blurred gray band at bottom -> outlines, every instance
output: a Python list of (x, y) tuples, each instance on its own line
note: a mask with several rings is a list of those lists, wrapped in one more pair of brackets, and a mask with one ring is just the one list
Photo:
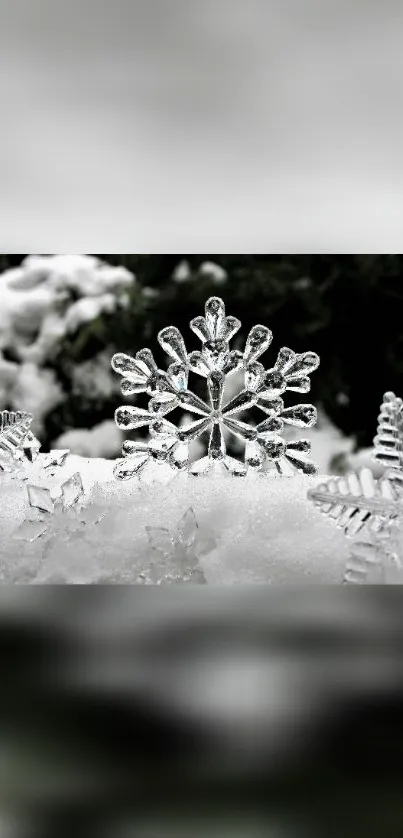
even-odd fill
[(289, 836), (402, 834), (401, 757), (403, 734), (402, 604), (399, 589), (151, 589), (101, 588), (2, 589), (0, 595), (0, 648), (2, 675), (0, 709), (0, 838), (52, 838), (58, 836), (172, 838)]

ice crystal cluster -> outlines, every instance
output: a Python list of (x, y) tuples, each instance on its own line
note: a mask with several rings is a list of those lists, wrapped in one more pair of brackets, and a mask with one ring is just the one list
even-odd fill
[[(38, 569), (33, 559), (37, 556), (37, 549), (32, 556), (30, 581), (38, 583), (68, 583), (77, 584), (90, 583), (97, 579), (99, 572), (96, 549), (84, 554), (79, 542), (83, 542), (87, 533), (102, 522), (107, 512), (104, 506), (97, 503), (85, 504), (85, 494), (81, 474), (77, 472), (61, 485), (60, 490), (55, 497), (52, 490), (45, 486), (28, 484), (26, 488), (29, 507), (28, 514), (13, 536), (17, 539), (39, 545), (40, 564)], [(55, 457), (52, 461), (62, 460)]]
[(189, 507), (179, 521), (174, 531), (170, 531), (167, 527), (145, 527), (153, 555), (150, 559), (149, 568), (140, 575), (138, 582), (162, 584), (203, 584), (207, 582), (198, 561), (213, 551), (217, 546), (216, 541), (212, 538), (204, 536), (199, 528), (193, 508)]
[(11, 472), (18, 471), (23, 465), (25, 461), (33, 461), (38, 455), (40, 448), (40, 444), (30, 429), (33, 419), (33, 415), (22, 411), (12, 412), (5, 410), (0, 412), (0, 471)]
[[(286, 408), (283, 397), (287, 390), (306, 394), (310, 389), (310, 374), (319, 366), (319, 357), (313, 352), (296, 353), (287, 347), (281, 349), (273, 366), (268, 369), (258, 360), (272, 343), (272, 332), (265, 325), (256, 325), (250, 331), (243, 350), (230, 348), (230, 342), (240, 329), (241, 323), (237, 318), (226, 315), (224, 301), (218, 297), (211, 297), (205, 304), (205, 315), (193, 319), (189, 326), (202, 343), (202, 350), (188, 352), (183, 337), (176, 327), (170, 326), (159, 331), (158, 342), (171, 361), (166, 371), (159, 369), (150, 350), (142, 348), (134, 357), (121, 353), (114, 354), (111, 367), (124, 378), (121, 385), (123, 396), (134, 396), (145, 392), (149, 398), (147, 409), (126, 405), (117, 408), (115, 418), (118, 428), (129, 431), (148, 426), (150, 439), (126, 440), (123, 446), (123, 458), (116, 461), (115, 476), (119, 479), (127, 479), (141, 473), (150, 461), (164, 462), (174, 470), (186, 469), (193, 474), (204, 474), (217, 467), (221, 472), (244, 476), (248, 468), (273, 470), (282, 475), (299, 471), (307, 475), (315, 474), (315, 467), (305, 456), (310, 453), (310, 441), (303, 439), (286, 441), (283, 431), (286, 424), (306, 429), (316, 423), (316, 408), (308, 403)], [(188, 446), (207, 432), (209, 433), (208, 454), (192, 463)], [(229, 432), (241, 441), (244, 449), (243, 463), (229, 455), (226, 449), (225, 432)], [(243, 388), (226, 402), (224, 390), (228, 377), (237, 372), (242, 372)], [(187, 413), (196, 414), (198, 418), (186, 425), (173, 423), (165, 417), (178, 408)], [(191, 373), (203, 378), (206, 384), (207, 400), (201, 398), (189, 388), (189, 377)], [(266, 417), (256, 424), (241, 417), (252, 408), (257, 409)]]
[(353, 540), (344, 576), (344, 583), (403, 583), (403, 400), (390, 391), (384, 395), (379, 415), (377, 435), (374, 440), (373, 459), (385, 468), (383, 475), (376, 479), (370, 469), (362, 469), (360, 473), (331, 479), (309, 492), (309, 496), (322, 512), (334, 520), (337, 526), (343, 528), (346, 534), (354, 539), (363, 531), (367, 533), (368, 541)]

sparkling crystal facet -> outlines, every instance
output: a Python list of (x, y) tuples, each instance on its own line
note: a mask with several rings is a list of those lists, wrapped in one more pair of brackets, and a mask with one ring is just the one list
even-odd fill
[(84, 489), (81, 474), (77, 472), (61, 485), (61, 495), (64, 508), (68, 508), (78, 503), (84, 496)]
[(27, 487), (28, 498), (30, 507), (41, 511), (50, 513), (54, 511), (54, 504), (49, 488), (28, 484)]
[[(143, 473), (149, 462), (168, 462), (174, 469), (187, 468), (193, 474), (210, 473), (213, 465), (230, 474), (245, 474), (246, 466), (260, 467), (271, 462), (280, 473), (286, 473), (290, 466), (307, 474), (310, 466), (303, 458), (304, 450), (285, 443), (282, 436), (285, 425), (290, 424), (296, 427), (311, 427), (316, 419), (316, 412), (312, 404), (285, 408), (281, 397), (286, 391), (307, 392), (310, 386), (309, 376), (319, 363), (318, 356), (310, 351), (298, 354), (287, 348), (280, 350), (274, 367), (268, 369), (258, 360), (272, 343), (272, 333), (266, 326), (258, 324), (249, 331), (244, 351), (230, 348), (229, 343), (240, 328), (240, 321), (235, 317), (226, 315), (224, 301), (218, 297), (212, 297), (206, 301), (204, 316), (195, 317), (190, 324), (192, 331), (201, 341), (201, 350), (188, 353), (182, 335), (176, 327), (170, 326), (160, 331), (158, 341), (172, 361), (166, 372), (158, 370), (150, 349), (140, 350), (134, 359), (122, 354), (114, 355), (112, 366), (123, 378), (123, 391), (130, 396), (145, 391), (150, 397), (147, 409), (124, 405), (115, 412), (117, 427), (130, 430), (148, 426), (151, 439), (140, 447), (124, 446), (124, 458), (116, 463), (115, 475), (121, 479)], [(244, 463), (240, 463), (226, 452), (225, 431), (246, 443)], [(195, 463), (191, 462), (188, 446), (207, 431), (209, 435), (207, 456)], [(208, 397), (205, 401), (189, 387), (189, 373), (204, 377)], [(244, 385), (230, 397), (225, 389), (226, 377), (242, 370)], [(178, 421), (179, 427), (164, 418), (168, 413), (180, 410), (186, 415), (192, 413), (201, 417), (186, 425)], [(251, 408), (258, 409), (268, 417), (261, 422), (252, 423), (246, 415)]]

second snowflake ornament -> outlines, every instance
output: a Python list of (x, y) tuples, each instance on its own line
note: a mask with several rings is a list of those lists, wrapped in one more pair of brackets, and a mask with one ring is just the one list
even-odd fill
[[(165, 462), (174, 470), (186, 469), (192, 474), (206, 474), (216, 466), (234, 475), (244, 475), (248, 468), (272, 470), (280, 474), (289, 474), (296, 470), (308, 475), (316, 474), (315, 466), (305, 457), (310, 453), (310, 442), (305, 439), (288, 441), (283, 437), (286, 424), (302, 428), (312, 427), (316, 421), (316, 408), (308, 403), (286, 408), (282, 397), (288, 391), (307, 393), (310, 389), (309, 375), (319, 366), (319, 357), (313, 352), (296, 353), (289, 348), (282, 348), (273, 367), (267, 369), (258, 360), (272, 343), (272, 333), (266, 326), (256, 325), (250, 330), (243, 352), (230, 348), (230, 341), (241, 327), (240, 321), (226, 314), (223, 300), (213, 296), (205, 304), (205, 317), (197, 317), (191, 321), (190, 328), (202, 342), (202, 350), (188, 353), (183, 337), (176, 327), (170, 326), (159, 332), (158, 341), (171, 360), (166, 371), (159, 369), (149, 348), (141, 350), (133, 357), (119, 352), (112, 357), (112, 369), (123, 377), (122, 394), (129, 396), (146, 393), (149, 397), (147, 409), (125, 405), (116, 410), (115, 419), (119, 428), (130, 431), (148, 426), (150, 439), (128, 440), (123, 445), (124, 457), (117, 461), (114, 472), (117, 479), (127, 479), (139, 474), (150, 461)], [(244, 460), (239, 461), (227, 453), (224, 431), (230, 432), (244, 444)], [(207, 455), (194, 462), (190, 461), (189, 446), (207, 431), (209, 435)], [(243, 382), (238, 393), (226, 402), (224, 392), (227, 378), (237, 372), (241, 372)], [(190, 372), (205, 379), (208, 401), (201, 398), (188, 387)], [(198, 418), (185, 426), (173, 424), (165, 417), (177, 408), (188, 414), (196, 414)], [(259, 410), (265, 418), (255, 424), (249, 419), (239, 418), (253, 408)]]

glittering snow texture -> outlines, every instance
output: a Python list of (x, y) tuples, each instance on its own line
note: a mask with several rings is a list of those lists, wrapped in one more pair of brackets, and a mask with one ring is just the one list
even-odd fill
[[(15, 539), (13, 535), (29, 512), (26, 485), (6, 475), (1, 477), (0, 532), (0, 578), (3, 583), (74, 582), (109, 583), (136, 582), (155, 559), (149, 542), (146, 527), (165, 527), (175, 533), (179, 520), (190, 507), (194, 510), (201, 537), (215, 540), (218, 547), (200, 559), (200, 568), (208, 584), (267, 583), (272, 584), (341, 583), (348, 554), (347, 539), (307, 499), (307, 489), (317, 483), (318, 478), (299, 476), (293, 478), (267, 477), (252, 473), (243, 478), (192, 478), (181, 472), (167, 483), (133, 480), (124, 484), (113, 479), (113, 462), (69, 456), (53, 477), (45, 475), (41, 466), (45, 455), (40, 455), (37, 461), (30, 465), (29, 482), (52, 488), (56, 494), (63, 482), (80, 471), (89, 504), (102, 505), (107, 513), (101, 524), (88, 527), (82, 538), (74, 541), (74, 567), (68, 575), (72, 551), (65, 539), (55, 546), (55, 553), (46, 556), (49, 568), (43, 566), (41, 540), (31, 543)], [(164, 466), (158, 466), (159, 477)]]

